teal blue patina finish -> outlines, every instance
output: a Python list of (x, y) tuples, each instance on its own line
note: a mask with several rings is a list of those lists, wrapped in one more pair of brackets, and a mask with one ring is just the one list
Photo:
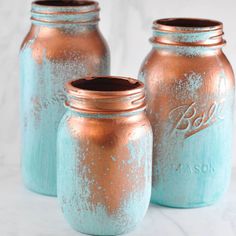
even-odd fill
[(232, 69), (222, 50), (224, 43), (222, 27), (221, 22), (198, 19), (178, 19), (164, 19), (154, 22), (154, 33), (151, 41), (154, 47), (144, 62), (139, 74), (139, 79), (146, 84), (147, 94), (147, 113), (152, 125), (154, 136), (153, 161), (153, 181), (151, 202), (171, 207), (186, 208), (207, 206), (214, 203), (221, 198), (228, 188), (230, 181), (233, 131), (234, 95), (235, 83)]
[[(71, 136), (71, 132), (68, 126), (71, 116), (75, 117), (75, 114), (68, 111), (65, 115), (59, 127), (58, 140), (58, 198), (64, 214), (67, 220), (74, 229), (87, 234), (96, 235), (116, 235), (126, 233), (134, 229), (142, 220), (145, 214), (149, 204), (151, 192), (151, 166), (150, 159), (152, 147), (152, 134), (148, 132), (138, 140), (130, 141), (124, 149), (124, 153), (128, 151), (130, 156), (126, 158), (121, 156), (116, 157), (112, 156), (110, 157), (114, 163), (128, 179), (130, 177), (125, 173), (127, 166), (132, 165), (143, 166), (145, 169), (145, 188), (137, 189), (133, 191), (125, 198), (121, 202), (118, 210), (114, 213), (110, 213), (106, 205), (99, 203), (95, 204), (91, 203), (92, 189), (95, 179), (88, 179), (88, 173), (93, 170), (83, 165), (86, 160), (88, 152), (94, 151), (90, 148), (89, 139), (86, 148), (80, 146), (80, 142)], [(127, 173), (133, 178), (140, 179), (134, 168), (133, 173)], [(101, 151), (97, 158), (107, 159), (109, 157)], [(104, 182), (109, 180), (104, 169)], [(84, 115), (76, 114), (79, 119), (83, 119)], [(114, 170), (114, 175), (116, 175), (115, 169), (112, 165), (110, 168)], [(101, 187), (100, 191), (106, 191), (105, 187)], [(104, 148), (101, 142), (100, 150)], [(119, 124), (119, 117), (117, 117), (117, 124)], [(114, 185), (114, 190), (118, 187)]]
[(178, 42), (185, 42), (189, 43), (196, 42), (201, 42), (207, 40), (208, 40), (212, 33), (210, 32), (192, 32), (188, 33), (188, 31), (183, 32), (185, 33), (174, 32), (170, 32), (166, 31), (167, 32), (162, 32), (158, 30), (154, 30), (153, 32), (153, 36), (156, 37), (164, 37), (168, 40)]
[(208, 49), (204, 46), (193, 47), (191, 46), (185, 47), (187, 46), (167, 45), (163, 45), (153, 44), (153, 47), (161, 51), (161, 50), (166, 51), (173, 52), (171, 53), (176, 53), (177, 55), (191, 57), (199, 56), (203, 56), (210, 53), (214, 54), (214, 49)]
[[(73, 13), (65, 6), (60, 8), (63, 14), (60, 13), (59, 7), (51, 6), (46, 6), (51, 3), (44, 0), (44, 4), (38, 1), (32, 5), (32, 25), (31, 29), (22, 45), (20, 53), (21, 106), (22, 160), (22, 173), (24, 182), (27, 187), (32, 190), (39, 193), (54, 196), (57, 194), (56, 183), (56, 143), (57, 129), (59, 122), (65, 111), (64, 104), (65, 95), (64, 92), (64, 83), (72, 78), (78, 78), (90, 75), (103, 75), (109, 74), (109, 51), (104, 40), (101, 36), (97, 26), (98, 16), (98, 12), (97, 3), (92, 4), (85, 6), (70, 7)], [(79, 13), (79, 19), (71, 18), (70, 24), (66, 24), (70, 15), (77, 17)], [(93, 47), (96, 42), (99, 48)], [(82, 25), (80, 21), (84, 21)]]
[[(127, 98), (121, 101), (117, 95), (111, 96), (112, 92), (104, 90), (102, 94), (94, 98), (91, 95), (86, 98), (80, 96), (81, 90), (74, 97), (68, 96), (68, 109), (60, 123), (58, 131), (57, 151), (58, 163), (58, 199), (64, 215), (67, 220), (74, 229), (80, 232), (92, 235), (117, 235), (129, 232), (135, 228), (142, 220), (147, 210), (150, 201), (151, 193), (151, 168), (152, 146), (152, 132), (150, 124), (145, 115), (143, 109), (143, 94), (139, 103), (133, 103), (135, 95), (130, 94)], [(123, 110), (126, 103), (131, 105), (128, 110)], [(117, 100), (124, 105), (117, 106)], [(107, 88), (107, 83), (101, 87)], [(133, 112), (134, 107), (139, 110)], [(122, 111), (115, 113), (115, 109)]]
[(36, 13), (32, 12), (32, 20), (37, 19), (35, 22), (41, 22), (42, 25), (44, 21), (45, 22), (57, 22), (62, 20), (68, 24), (71, 23), (73, 24), (75, 22), (83, 22), (97, 20), (98, 15), (97, 12), (94, 12), (86, 14), (86, 16), (82, 14), (70, 14), (66, 13), (56, 14), (53, 15), (49, 14)]
[[(191, 57), (204, 55), (205, 54), (209, 54), (210, 50), (212, 54), (214, 54), (214, 50), (220, 46), (217, 41), (221, 36), (219, 32), (220, 30), (218, 27), (221, 22), (217, 22), (218, 25), (215, 27), (214, 25), (210, 26), (204, 25), (201, 27), (192, 27), (191, 25), (186, 27), (178, 26), (171, 25), (171, 20), (179, 20), (177, 19), (170, 19), (169, 24), (166, 20), (165, 25), (166, 23), (165, 29), (158, 27), (154, 23), (153, 32), (153, 36), (151, 40), (154, 48), (168, 52), (168, 51), (177, 53), (179, 55)], [(180, 24), (185, 24), (182, 22), (186, 19), (182, 18)], [(226, 42), (222, 39), (221, 45)], [(193, 25), (194, 23), (194, 19), (192, 19)], [(213, 24), (210, 22), (209, 20), (209, 24)]]
[[(213, 103), (211, 107), (207, 108), (205, 116), (214, 109), (214, 117), (208, 117), (206, 122), (206, 128), (202, 129), (198, 127), (203, 117), (197, 113), (195, 121), (192, 117), (188, 117), (189, 112), (196, 111), (194, 107), (196, 104), (175, 109), (170, 115), (165, 127), (163, 127), (163, 136), (159, 143), (154, 144), (154, 153), (160, 157), (153, 169), (153, 177), (159, 180), (153, 185), (152, 194), (152, 202), (173, 207), (184, 207), (182, 208), (198, 207), (212, 204), (222, 197), (229, 185), (231, 170), (232, 143), (234, 91), (232, 90), (223, 98), (219, 98)], [(183, 120), (173, 124), (176, 120), (176, 116), (181, 113)], [(184, 129), (180, 128), (183, 123), (190, 124)], [(196, 129), (197, 133), (190, 135), (192, 129)], [(212, 119), (216, 119), (214, 123)]]

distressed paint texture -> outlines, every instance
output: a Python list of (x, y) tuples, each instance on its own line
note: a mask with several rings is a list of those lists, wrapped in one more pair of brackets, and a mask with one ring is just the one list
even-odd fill
[[(154, 146), (154, 153), (160, 157), (157, 162), (153, 170), (155, 176), (157, 180), (153, 185), (152, 194), (152, 201), (161, 204), (176, 207), (197, 207), (212, 204), (220, 198), (227, 188), (229, 184), (231, 169), (232, 130), (233, 97), (229, 94), (225, 99), (224, 106), (218, 115), (217, 120), (207, 127), (191, 135), (186, 137), (186, 133), (193, 127), (188, 127), (179, 129), (173, 128), (173, 124), (171, 120), (167, 121), (166, 125), (163, 129), (163, 136), (159, 143)], [(187, 120), (192, 122), (192, 118), (185, 118)]]
[[(34, 58), (34, 53), (37, 48), (33, 50), (32, 46), (37, 38), (40, 30), (35, 32), (34, 37), (25, 44), (20, 53), (20, 68), (21, 90), (21, 123), (22, 145), (22, 159), (21, 163), (23, 179), (26, 186), (33, 191), (43, 194), (56, 196), (56, 140), (58, 124), (65, 111), (64, 104), (64, 83), (69, 80), (91, 75), (91, 66), (88, 61), (88, 58), (82, 56), (80, 52), (76, 51), (73, 53), (65, 51), (62, 46), (61, 50), (65, 58), (63, 60), (48, 58), (46, 50), (42, 52), (42, 59), (39, 61)], [(106, 56), (100, 60), (95, 59), (96, 63), (92, 66), (93, 70), (93, 74), (100, 75), (109, 74), (109, 55)], [(80, 27), (73, 25), (63, 26), (63, 32), (73, 32), (80, 31)], [(82, 26), (83, 29), (87, 26)]]
[[(198, 56), (202, 56), (208, 53), (209, 53), (209, 48), (208, 48), (205, 46), (200, 46), (196, 47), (192, 46), (180, 46), (170, 45), (172, 46), (167, 45), (153, 44), (153, 47), (160, 50), (164, 50), (176, 53), (178, 55), (183, 56), (190, 57), (190, 58)], [(214, 53), (214, 49), (212, 49), (211, 52)]]
[[(160, 50), (170, 51), (182, 56), (192, 57), (199, 56), (211, 53), (214, 54), (216, 48), (220, 48), (222, 46), (220, 45), (214, 45), (210, 47), (208, 45), (204, 45), (204, 42), (211, 40), (214, 40), (214, 34), (212, 37), (212, 31), (201, 31), (202, 29), (201, 28), (185, 27), (179, 27), (179, 32), (168, 31), (164, 32), (163, 31), (155, 30), (153, 32), (153, 37), (151, 40), (152, 44), (153, 42), (153, 47)], [(159, 38), (157, 37), (162, 37), (166, 40), (173, 43), (168, 43), (164, 44), (155, 42), (155, 38)], [(183, 45), (187, 43), (198, 44), (200, 44), (198, 46), (192, 45), (193, 46), (187, 45)], [(196, 32), (192, 31), (196, 30)], [(177, 26), (176, 31), (178, 28)], [(218, 37), (221, 36), (220, 34)]]
[[(203, 98), (198, 92), (205, 88), (206, 79), (211, 76), (207, 72), (201, 73), (191, 71), (184, 74), (182, 78), (175, 79), (171, 87), (164, 84), (160, 87), (160, 97), (166, 94), (172, 94), (172, 101), (169, 102), (171, 108), (168, 112), (168, 119), (164, 121), (161, 118), (164, 111), (160, 106), (157, 112), (148, 107), (148, 112), (149, 116), (154, 117), (151, 121), (154, 133), (154, 145), (153, 156), (154, 160), (153, 169), (153, 181), (151, 202), (159, 204), (174, 207), (180, 207), (184, 208), (197, 207), (213, 204), (223, 195), (229, 185), (231, 170), (232, 141), (233, 119), (234, 89), (226, 89), (227, 85), (227, 78), (223, 71), (213, 80), (218, 81), (218, 89), (213, 93), (207, 93)], [(140, 79), (144, 80), (148, 80), (147, 73), (140, 72)], [(149, 103), (155, 98), (149, 98)], [(176, 100), (180, 105), (176, 106)], [(185, 103), (186, 99), (191, 102)]]
[(183, 33), (179, 32), (162, 32), (157, 30), (156, 32), (154, 29), (153, 36), (156, 37), (164, 37), (169, 40), (171, 41), (178, 42), (182, 42), (186, 43), (187, 42), (189, 43), (203, 42), (207, 40), (212, 36), (212, 32), (211, 31), (207, 32), (201, 32), (201, 30), (199, 27), (198, 29), (196, 28), (193, 29), (191, 26), (190, 30), (192, 31), (195, 29), (195, 30), (199, 30), (199, 32), (188, 32), (188, 28), (179, 27), (180, 31), (186, 30)]
[(139, 79), (145, 83), (147, 91), (147, 113), (153, 128), (154, 137), (153, 160), (153, 177), (151, 202), (172, 207), (188, 208), (204, 206), (216, 202), (226, 190), (229, 184), (231, 169), (232, 141), (233, 129), (234, 91), (235, 83), (232, 69), (221, 48), (225, 43), (223, 37), (223, 26), (218, 21), (208, 25), (208, 20), (194, 19), (177, 19), (165, 19), (154, 22), (151, 41), (153, 48), (144, 61), (139, 74)]
[[(81, 134), (71, 126), (71, 120), (81, 123), (85, 121), (92, 124), (100, 118), (103, 123), (105, 118), (110, 123), (110, 116), (106, 117), (88, 116), (76, 112), (68, 111), (63, 118), (60, 124), (58, 134), (58, 198), (63, 212), (66, 218), (73, 228), (83, 233), (94, 235), (116, 235), (129, 232), (143, 219), (149, 204), (151, 193), (151, 168), (152, 146), (152, 133), (150, 127), (141, 127), (129, 134), (130, 136), (128, 143), (117, 146), (122, 139), (119, 133), (114, 134), (107, 140), (106, 130), (100, 130), (101, 134), (104, 133), (104, 141), (98, 141), (96, 135), (92, 135), (86, 138), (81, 138)], [(113, 127), (120, 126), (123, 131), (120, 116), (113, 118)]]

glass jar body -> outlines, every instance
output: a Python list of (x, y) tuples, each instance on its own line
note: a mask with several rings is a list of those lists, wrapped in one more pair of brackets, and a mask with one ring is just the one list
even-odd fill
[(152, 151), (152, 132), (150, 124), (143, 111), (136, 114), (122, 115), (81, 114), (75, 111), (68, 110), (62, 119), (59, 127), (57, 147), (58, 161), (58, 196), (61, 207), (66, 219), (74, 229), (80, 232), (93, 235), (115, 235), (128, 232), (134, 228), (143, 218), (147, 210), (149, 204), (151, 193), (151, 173)]
[(140, 70), (139, 79), (145, 82), (147, 93), (147, 113), (153, 128), (154, 136), (153, 165), (153, 175), (152, 202), (173, 207), (189, 208), (203, 206), (211, 204), (218, 200), (226, 190), (229, 184), (231, 168), (232, 141), (234, 100), (234, 76), (230, 64), (221, 49), (215, 49), (204, 47), (192, 47), (162, 46), (153, 48), (145, 60)]
[(30, 31), (23, 42), (20, 53), (20, 72), (21, 94), (21, 122), (22, 144), (22, 174), (25, 185), (30, 189), (36, 192), (48, 195), (56, 196), (56, 137), (58, 124), (65, 111), (64, 104), (65, 95), (64, 92), (64, 83), (73, 78), (78, 78), (91, 75), (108, 75), (110, 68), (110, 61), (109, 50), (105, 41), (96, 25), (82, 25), (76, 24), (60, 25), (48, 24), (43, 23), (41, 24), (33, 24)]

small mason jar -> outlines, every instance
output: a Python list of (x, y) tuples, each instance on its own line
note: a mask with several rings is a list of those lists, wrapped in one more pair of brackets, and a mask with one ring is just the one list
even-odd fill
[(59, 125), (57, 145), (58, 165), (58, 198), (63, 212), (67, 220), (75, 230), (92, 235), (115, 235), (130, 232), (143, 218), (149, 205), (151, 190), (152, 138), (152, 129), (144, 111), (146, 106), (145, 102), (144, 85), (135, 79), (116, 77), (90, 77), (69, 82), (66, 86), (67, 92), (66, 112)]
[(22, 146), (21, 161), (22, 159), (22, 174), (25, 185), (31, 190), (38, 193), (55, 196), (57, 192), (56, 187), (56, 141), (58, 125), (65, 111), (63, 104), (65, 98), (64, 83), (68, 81), (68, 78), (77, 78), (94, 75), (98, 76), (105, 75), (109, 75), (110, 67), (110, 56), (108, 46), (99, 29), (99, 3), (92, 1), (82, 1), (78, 0), (68, 1), (62, 1), (54, 0), (46, 1), (40, 0), (32, 3), (31, 18), (32, 24), (29, 32), (23, 41), (20, 52), (20, 74), (21, 96), (21, 124)]

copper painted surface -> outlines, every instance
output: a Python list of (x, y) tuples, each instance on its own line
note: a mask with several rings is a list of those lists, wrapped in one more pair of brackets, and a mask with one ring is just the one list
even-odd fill
[(58, 196), (64, 215), (73, 228), (81, 232), (96, 235), (116, 235), (130, 231), (141, 221), (145, 214), (150, 200), (151, 188), (152, 131), (150, 124), (145, 114), (144, 87), (142, 83), (130, 78), (110, 77), (91, 77), (67, 83), (67, 90), (68, 98), (66, 104), (68, 109), (60, 124), (58, 134)]
[(151, 40), (153, 48), (145, 60), (140, 70), (139, 79), (144, 81), (147, 90), (148, 116), (152, 125), (154, 134), (152, 202), (175, 207), (196, 207), (211, 204), (218, 200), (226, 190), (229, 183), (232, 145), (233, 113), (234, 89), (234, 77), (232, 69), (222, 50), (222, 46), (226, 43), (223, 37), (223, 26), (221, 22), (202, 19), (190, 19), (163, 19), (155, 21), (153, 27), (153, 36)]
[(91, 1), (37, 1), (32, 3), (31, 18), (33, 24), (22, 45), (20, 53), (21, 93), (21, 119), (22, 141), (22, 174), (26, 186), (33, 191), (48, 195), (56, 196), (56, 137), (58, 124), (65, 111), (64, 104), (65, 96), (64, 83), (69, 80), (86, 76), (97, 75), (108, 75), (110, 68), (110, 57), (108, 47), (98, 27), (99, 15), (99, 6), (97, 2)]

